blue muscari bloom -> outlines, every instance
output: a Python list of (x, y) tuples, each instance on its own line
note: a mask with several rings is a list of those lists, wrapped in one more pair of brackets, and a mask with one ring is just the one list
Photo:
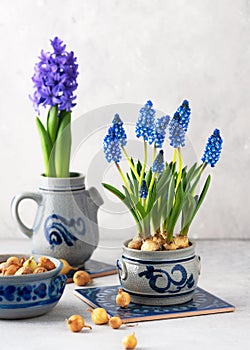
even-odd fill
[(39, 106), (41, 105), (45, 107), (58, 105), (58, 110), (64, 110), (69, 111), (77, 104), (73, 101), (77, 98), (73, 95), (77, 87), (78, 66), (76, 63), (76, 59), (73, 52), (66, 52), (66, 46), (57, 36), (51, 42), (53, 50), (52, 53), (41, 51), (40, 60), (35, 66), (34, 70), (35, 70), (32, 80), (34, 83), (35, 92), (31, 98), (35, 108), (39, 114)]
[(184, 147), (185, 145), (185, 132), (181, 124), (180, 123), (180, 117), (176, 115), (177, 116), (174, 115), (169, 124), (169, 133), (170, 145), (175, 148), (177, 148), (181, 146)]
[(160, 151), (154, 161), (152, 168), (152, 172), (155, 173), (159, 173), (157, 174), (161, 175), (164, 169), (164, 163), (163, 150), (160, 150)]
[(109, 163), (113, 161), (117, 163), (120, 162), (120, 161), (122, 157), (120, 146), (120, 142), (119, 141), (116, 137), (115, 132), (112, 125), (112, 127), (109, 128), (108, 133), (105, 137), (103, 141), (103, 146), (105, 157), (106, 159)]
[(142, 184), (139, 192), (140, 198), (146, 199), (148, 194), (148, 190), (147, 188), (146, 181), (144, 180), (142, 180)]
[(217, 129), (215, 129), (213, 133), (208, 139), (203, 156), (201, 160), (205, 163), (211, 165), (211, 167), (214, 167), (218, 161), (220, 157), (222, 146), (223, 141), (220, 135), (220, 131)]
[(174, 115), (175, 117), (179, 117), (179, 122), (182, 127), (183, 127), (184, 132), (187, 132), (188, 127), (190, 119), (191, 110), (189, 106), (189, 102), (186, 100), (184, 100), (181, 106), (179, 106)]
[(155, 124), (155, 147), (158, 148), (162, 148), (162, 144), (163, 145), (166, 133), (166, 129), (169, 122), (170, 118), (168, 115), (158, 118)]
[(122, 120), (121, 119), (119, 115), (120, 114), (115, 114), (112, 122), (113, 126), (113, 129), (115, 133), (115, 137), (119, 140), (121, 146), (125, 146), (127, 143), (127, 136), (124, 129)]
[(138, 120), (137, 120), (135, 132), (137, 137), (143, 137), (144, 141), (148, 141), (149, 144), (152, 144), (154, 141), (154, 131), (155, 111), (152, 107), (153, 105), (151, 101), (147, 101), (147, 103), (140, 110)]

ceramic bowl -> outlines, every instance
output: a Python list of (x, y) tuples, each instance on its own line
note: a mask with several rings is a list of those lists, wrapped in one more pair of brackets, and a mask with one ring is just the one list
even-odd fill
[[(18, 319), (38, 316), (46, 313), (52, 309), (57, 304), (63, 293), (66, 283), (67, 278), (66, 275), (61, 275), (60, 273), (62, 266), (62, 262), (58, 259), (48, 256), (49, 259), (54, 262), (56, 268), (50, 271), (38, 274), (30, 274), (18, 276), (0, 276), (0, 319)], [(11, 256), (15, 255), (20, 258), (23, 256), (27, 258), (30, 256), (13, 254), (13, 255), (10, 254), (6, 255), (0, 255), (0, 262), (6, 261)], [(35, 260), (37, 261), (38, 257), (34, 256)]]

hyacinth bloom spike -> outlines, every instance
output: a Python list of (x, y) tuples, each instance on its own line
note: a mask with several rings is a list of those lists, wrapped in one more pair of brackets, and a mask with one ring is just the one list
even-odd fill
[(214, 167), (218, 161), (219, 160), (222, 148), (222, 145), (223, 141), (220, 135), (220, 133), (219, 129), (215, 129), (213, 133), (208, 139), (204, 152), (202, 159), (201, 159), (203, 163), (207, 165), (208, 164), (212, 167)]
[(41, 54), (39, 58), (39, 62), (35, 64), (34, 73), (32, 79), (35, 91), (31, 98), (33, 102), (36, 111), (39, 113), (39, 106), (41, 105), (45, 107), (48, 106), (52, 107), (58, 105), (58, 110), (60, 111), (64, 110), (69, 111), (76, 105), (74, 93), (77, 87), (78, 66), (73, 52), (66, 52), (66, 45), (57, 37), (50, 41), (53, 49), (52, 53), (41, 51)]
[(164, 169), (164, 163), (163, 150), (160, 150), (160, 151), (157, 156), (155, 160), (154, 161), (152, 168), (152, 172), (155, 173), (159, 173), (157, 174), (161, 175)]
[(139, 193), (140, 197), (140, 198), (145, 199), (147, 198), (148, 193), (148, 189), (146, 183), (146, 182), (143, 178), (142, 183)]
[(185, 145), (185, 132), (181, 124), (180, 123), (180, 117), (178, 116), (174, 116), (171, 120), (169, 124), (169, 133), (170, 145), (175, 148), (184, 147)]
[(52, 52), (46, 52), (42, 50), (38, 61), (35, 65), (32, 80), (34, 84), (34, 94), (30, 97), (37, 113), (40, 114), (39, 110), (40, 106), (49, 107), (47, 118), (46, 128), (38, 118), (37, 125), (40, 136), (45, 166), (45, 175), (55, 177), (68, 177), (70, 173), (69, 169), (71, 149), (71, 110), (76, 105), (75, 101), (76, 97), (74, 93), (77, 87), (78, 66), (73, 52), (66, 51), (66, 46), (60, 38), (56, 37), (50, 41), (52, 48)]
[(147, 103), (140, 110), (138, 119), (136, 125), (136, 130), (135, 128), (136, 135), (139, 139), (141, 137), (151, 145), (154, 141), (154, 131), (155, 125), (154, 127), (155, 119), (155, 110), (151, 107), (153, 107), (153, 105), (151, 101), (147, 101)]
[(155, 124), (155, 147), (158, 148), (162, 148), (162, 144), (163, 145), (166, 133), (166, 129), (169, 122), (170, 118), (168, 115), (158, 118)]
[(105, 137), (103, 141), (103, 147), (106, 160), (110, 163), (112, 161), (116, 163), (120, 162), (120, 161), (122, 157), (119, 140), (116, 138), (114, 128), (113, 130), (113, 126), (109, 128), (108, 133)]
[(186, 132), (187, 132), (188, 127), (190, 120), (190, 118), (191, 110), (189, 106), (189, 102), (186, 100), (184, 100), (181, 106), (179, 106), (174, 115), (174, 116), (179, 118), (179, 123), (182, 127), (185, 133)]
[(122, 147), (126, 146), (127, 142), (127, 136), (123, 126), (123, 123), (119, 115), (119, 114), (116, 113), (114, 116), (112, 123), (113, 125), (113, 130), (115, 134), (115, 136), (119, 142)]

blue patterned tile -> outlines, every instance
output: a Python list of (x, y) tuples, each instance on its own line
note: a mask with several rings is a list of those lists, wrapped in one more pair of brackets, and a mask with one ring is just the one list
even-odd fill
[(116, 305), (115, 299), (119, 288), (119, 286), (109, 286), (105, 287), (99, 287), (79, 289), (75, 289), (75, 295), (80, 298), (92, 307), (101, 307), (105, 308), (110, 316), (119, 315), (124, 323), (130, 322), (134, 322), (157, 319), (172, 318), (191, 316), (205, 314), (228, 312), (235, 310), (234, 306), (206, 291), (198, 287), (195, 291), (194, 298), (189, 302), (181, 305), (161, 306), (147, 306), (130, 303), (128, 308), (122, 308)]
[[(79, 270), (84, 270), (88, 272), (92, 278), (115, 274), (117, 273), (117, 269), (115, 265), (113, 265), (90, 259), (91, 260), (86, 261), (83, 266), (79, 267)], [(67, 274), (68, 280), (68, 282), (71, 282), (74, 274), (76, 271), (77, 270), (72, 270)]]

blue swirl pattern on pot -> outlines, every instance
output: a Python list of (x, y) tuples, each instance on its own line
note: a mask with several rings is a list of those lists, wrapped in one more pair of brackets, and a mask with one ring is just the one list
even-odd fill
[(59, 245), (63, 243), (63, 242), (67, 244), (67, 246), (73, 246), (75, 240), (77, 242), (77, 237), (70, 231), (72, 230), (83, 236), (84, 236), (85, 232), (85, 224), (81, 217), (75, 220), (76, 219), (72, 218), (68, 220), (60, 215), (52, 214), (45, 220), (44, 227), (45, 236), (51, 247), (53, 249), (55, 245)]
[[(145, 270), (139, 273), (139, 277), (144, 277), (148, 279), (150, 287), (157, 292), (162, 293), (169, 291), (169, 293), (175, 293), (181, 291), (184, 287), (192, 288), (194, 284), (194, 279), (193, 274), (188, 275), (186, 269), (180, 264), (176, 264), (171, 270), (172, 278), (169, 273), (163, 269), (157, 269), (151, 265), (147, 265)], [(157, 279), (164, 279), (167, 284), (163, 287), (157, 287)], [(174, 279), (175, 275), (173, 274), (176, 272), (180, 272), (180, 279)], [(171, 285), (174, 285), (176, 288), (173, 290), (170, 289)]]

